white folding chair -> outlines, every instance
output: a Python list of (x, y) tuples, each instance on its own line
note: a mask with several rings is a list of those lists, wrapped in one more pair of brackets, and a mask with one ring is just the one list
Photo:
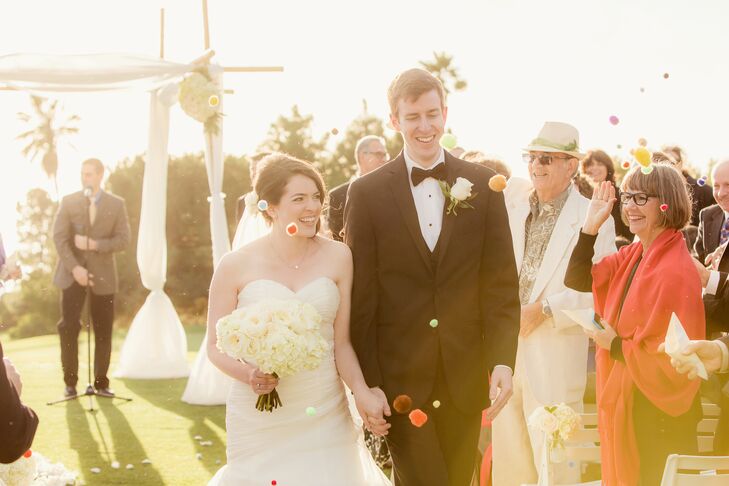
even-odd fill
[(693, 456), (673, 454), (668, 456), (664, 470), (661, 486), (726, 486), (729, 482), (729, 456)]

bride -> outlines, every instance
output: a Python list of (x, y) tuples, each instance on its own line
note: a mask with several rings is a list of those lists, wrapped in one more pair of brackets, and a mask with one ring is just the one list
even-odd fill
[[(391, 415), (386, 398), (380, 390), (367, 388), (349, 337), (350, 294), (352, 283), (352, 258), (348, 246), (317, 235), (325, 192), (321, 176), (310, 164), (282, 154), (273, 154), (262, 161), (255, 183), (255, 192), (267, 208), (262, 214), (271, 227), (270, 233), (226, 255), (218, 265), (211, 282), (208, 321), (208, 356), (215, 366), (235, 379), (227, 400), (227, 465), (217, 472), (208, 486), (249, 485), (390, 485), (389, 481), (376, 465), (364, 443), (361, 431), (353, 421), (342, 381), (353, 391), (357, 409), (367, 428), (377, 435), (386, 435), (390, 426), (382, 415)], [(216, 346), (216, 321), (236, 309), (268, 298), (301, 300), (314, 306), (322, 317), (322, 335), (331, 345), (332, 350), (317, 369), (279, 379), (263, 373), (252, 363), (239, 362), (221, 353)], [(270, 413), (258, 411), (255, 406), (258, 396), (272, 391), (275, 386), (284, 404)]]

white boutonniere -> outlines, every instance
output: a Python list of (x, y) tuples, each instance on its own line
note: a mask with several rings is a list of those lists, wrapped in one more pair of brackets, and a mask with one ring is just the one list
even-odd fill
[(449, 186), (447, 182), (443, 181), (439, 181), (441, 189), (444, 195), (448, 200), (447, 214), (452, 214), (457, 215), (457, 208), (469, 208), (473, 209), (473, 206), (468, 202), (474, 199), (477, 193), (472, 194), (472, 188), (473, 184), (467, 179), (462, 177), (458, 177), (453, 185)]

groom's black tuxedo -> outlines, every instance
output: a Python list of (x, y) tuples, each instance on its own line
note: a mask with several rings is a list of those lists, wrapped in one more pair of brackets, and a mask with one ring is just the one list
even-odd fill
[[(368, 385), (382, 387), (391, 403), (396, 396), (403, 394), (412, 397), (414, 408), (433, 411), (430, 401), (448, 393), (450, 405), (469, 417), (480, 417), (480, 411), (488, 406), (488, 371), (496, 365), (514, 366), (520, 315), (517, 274), (503, 194), (489, 190), (488, 181), (495, 173), (488, 169), (453, 157), (445, 152), (447, 182), (452, 185), (458, 176), (473, 182), (473, 208), (458, 208), (457, 215), (444, 213), (441, 232), (434, 250), (430, 251), (422, 235), (403, 153), (383, 167), (352, 182), (345, 210), (345, 241), (352, 249), (354, 268), (351, 320), (351, 338)], [(397, 450), (398, 434), (409, 434), (408, 429), (397, 427), (395, 416), (389, 438), (397, 472), (409, 458), (399, 462)], [(440, 449), (449, 462), (447, 447), (439, 430), (435, 449)], [(414, 439), (400, 441), (412, 445), (420, 442)], [(475, 445), (466, 454), (475, 455)], [(407, 484), (415, 484), (417, 480), (407, 479)], [(429, 461), (427, 451), (422, 460)]]

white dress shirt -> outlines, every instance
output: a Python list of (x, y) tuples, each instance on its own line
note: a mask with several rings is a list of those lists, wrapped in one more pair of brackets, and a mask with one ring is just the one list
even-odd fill
[[(712, 270), (710, 273), (709, 279), (707, 285), (705, 289), (705, 294), (715, 295), (718, 289), (718, 285), (720, 280), (720, 275), (718, 271)], [(729, 212), (724, 211), (725, 218), (722, 224), (722, 229), (723, 226), (729, 218)], [(718, 261), (716, 264), (718, 265)]]
[(445, 197), (441, 190), (438, 180), (429, 177), (424, 180), (417, 186), (413, 186), (411, 175), (414, 166), (424, 170), (429, 170), (434, 168), (439, 164), (445, 163), (445, 156), (444, 151), (441, 147), (439, 157), (434, 164), (428, 168), (426, 168), (416, 162), (408, 155), (407, 150), (403, 151), (408, 173), (408, 178), (416, 209), (422, 235), (427, 245), (431, 252), (435, 249), (442, 227), (443, 212), (445, 201)]

